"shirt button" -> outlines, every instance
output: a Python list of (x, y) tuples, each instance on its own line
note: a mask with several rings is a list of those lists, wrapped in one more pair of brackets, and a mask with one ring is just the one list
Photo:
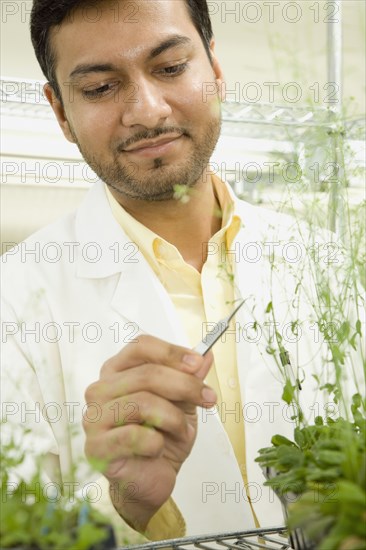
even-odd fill
[(231, 389), (236, 389), (237, 387), (237, 380), (233, 377), (229, 377), (227, 381), (228, 387)]

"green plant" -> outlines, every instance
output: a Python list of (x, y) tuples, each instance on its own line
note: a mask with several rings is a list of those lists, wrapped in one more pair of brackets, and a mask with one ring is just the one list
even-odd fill
[(71, 493), (59, 494), (59, 485), (50, 483), (45, 483), (39, 463), (30, 480), (19, 479), (13, 474), (26, 458), (25, 453), (20, 451), (13, 440), (1, 447), (1, 481), (0, 490), (1, 494), (0, 535), (2, 548), (25, 548), (29, 550), (59, 550), (72, 548), (79, 550), (101, 550), (115, 547), (113, 533), (108, 525), (108, 521), (92, 507), (88, 501)]
[[(286, 189), (283, 210), (291, 213), (297, 221), (296, 237), (306, 251), (306, 260), (301, 270), (293, 271), (295, 294), (291, 307), (293, 335), (301, 324), (301, 307), (305, 303), (320, 339), (321, 369), (316, 373), (309, 364), (306, 370), (292, 372), (291, 366), (286, 358), (286, 343), (277, 329), (267, 340), (266, 351), (276, 361), (283, 384), (282, 399), (293, 408), (294, 431), (293, 440), (278, 434), (271, 439), (272, 446), (260, 449), (257, 461), (264, 469), (267, 479), (265, 484), (273, 488), (285, 506), (289, 531), (302, 530), (309, 547), (321, 550), (359, 550), (366, 548), (366, 425), (365, 378), (366, 366), (363, 345), (364, 336), (365, 242), (365, 200), (355, 205), (348, 198), (350, 175), (343, 123), (337, 122), (331, 139), (337, 150), (334, 177), (320, 188), (303, 185)], [(301, 384), (309, 376), (313, 377), (320, 394), (337, 409), (338, 415), (326, 414), (309, 421), (300, 405)], [(274, 325), (280, 319), (277, 302), (270, 300), (264, 314)], [(275, 276), (281, 267), (274, 259), (271, 271), (271, 287), (279, 283)], [(327, 233), (319, 227), (319, 219), (322, 226), (338, 229), (338, 236)], [(318, 253), (328, 245), (328, 254)], [(334, 148), (329, 146), (328, 154), (334, 154)]]
[[(365, 548), (366, 529), (366, 421), (361, 411), (364, 407), (360, 394), (355, 394), (352, 405), (353, 423), (341, 417), (336, 419), (316, 417), (314, 424), (294, 429), (294, 442), (278, 434), (272, 438), (272, 447), (261, 449), (257, 460), (266, 471), (269, 478), (264, 484), (273, 488), (283, 501), (289, 493), (301, 496), (288, 506), (288, 525), (291, 530), (301, 528), (309, 540), (314, 541), (320, 550), (340, 548), (345, 541), (352, 540), (352, 544), (349, 548)], [(271, 476), (271, 471), (277, 475)]]

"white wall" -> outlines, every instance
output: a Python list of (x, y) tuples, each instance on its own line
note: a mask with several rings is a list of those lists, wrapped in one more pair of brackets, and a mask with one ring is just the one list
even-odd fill
[[(314, 107), (327, 107), (327, 79), (326, 42), (327, 18), (338, 18), (330, 10), (330, 1), (299, 0), (292, 2), (287, 0), (265, 1), (208, 0), (216, 38), (216, 51), (225, 72), (229, 97), (233, 99), (283, 103), (287, 100), (292, 100), (297, 89), (301, 98), (289, 104), (295, 107), (307, 105), (311, 99)], [(93, 182), (93, 174), (85, 166), (76, 147), (65, 140), (54, 119), (39, 119), (32, 117), (3, 116), (1, 150), (5, 167), (1, 174), (2, 216), (2, 241), (19, 241), (39, 227), (75, 208), (85, 192), (88, 180)], [(44, 80), (34, 55), (29, 34), (29, 14), (32, 2), (28, 0), (1, 0), (1, 72), (3, 76)], [(365, 113), (365, 2), (361, 0), (343, 0), (344, 66), (344, 92), (349, 114)], [(235, 154), (240, 155), (241, 162), (263, 158), (264, 153), (257, 141), (236, 143), (224, 136), (220, 142), (214, 160), (225, 158), (235, 165)], [(271, 88), (276, 92), (274, 97), (269, 96)], [(56, 161), (61, 168), (61, 176), (58, 172)], [(267, 152), (274, 147), (266, 144)], [(280, 145), (288, 151), (288, 145)], [(297, 88), (288, 84), (295, 82)], [(67, 177), (72, 172), (73, 178)]]

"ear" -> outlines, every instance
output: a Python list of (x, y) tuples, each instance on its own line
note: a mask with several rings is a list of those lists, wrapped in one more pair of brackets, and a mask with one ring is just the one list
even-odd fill
[(220, 97), (223, 102), (225, 99), (225, 92), (224, 77), (222, 69), (220, 64), (215, 55), (215, 41), (213, 38), (210, 43), (210, 50), (212, 61), (212, 67), (214, 72), (215, 78), (218, 88)]
[(61, 101), (57, 97), (51, 85), (47, 82), (44, 86), (43, 91), (54, 112), (58, 122), (61, 128), (66, 139), (71, 142), (75, 143), (72, 133), (70, 129), (69, 123), (66, 117), (64, 107)]

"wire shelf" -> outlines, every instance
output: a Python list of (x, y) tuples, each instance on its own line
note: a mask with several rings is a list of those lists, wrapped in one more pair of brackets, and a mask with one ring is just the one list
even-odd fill
[(288, 536), (285, 528), (282, 527), (278, 528), (265, 528), (242, 532), (233, 532), (207, 535), (187, 537), (147, 543), (142, 545), (126, 546), (119, 549), (121, 550), (125, 549), (134, 550), (150, 550), (168, 548), (176, 550), (189, 550), (193, 549), (212, 550), (222, 550), (226, 549), (241, 550), (256, 550), (260, 549), (273, 550), (293, 550), (288, 541)]
[[(229, 100), (221, 103), (222, 110), (223, 132), (228, 135), (251, 136), (256, 135), (260, 137), (266, 136), (284, 140), (291, 130), (293, 136), (300, 135), (309, 130), (315, 130), (321, 128), (331, 131), (335, 129), (333, 108), (312, 108), (290, 104), (277, 105), (272, 103), (254, 102), (240, 102)], [(10, 77), (1, 77), (0, 82), (0, 90), (1, 110), (3, 115), (12, 116), (54, 120), (54, 115), (50, 106), (43, 93), (43, 86), (45, 82), (35, 80)], [(359, 134), (364, 138), (365, 125), (363, 115), (342, 122), (346, 131), (352, 129), (354, 135)]]
[[(230, 101), (223, 101), (222, 106), (222, 113), (223, 121), (229, 123), (248, 123), (264, 125), (274, 125), (296, 127), (309, 127), (328, 126), (330, 122), (329, 117), (330, 110), (322, 108), (312, 109), (305, 107), (295, 107), (291, 105), (275, 105), (271, 103), (254, 103)], [(0, 81), (0, 97), (4, 114), (26, 116), (41, 116), (45, 118), (54, 117), (48, 102), (43, 93), (44, 82), (26, 79), (3, 77)]]

